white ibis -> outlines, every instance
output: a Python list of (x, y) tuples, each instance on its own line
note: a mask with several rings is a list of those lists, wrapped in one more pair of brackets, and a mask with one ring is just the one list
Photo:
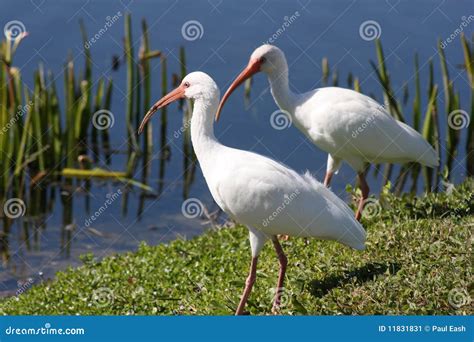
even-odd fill
[(245, 305), (255, 282), (258, 256), (266, 241), (272, 240), (280, 263), (280, 267), (276, 293), (274, 298), (273, 311), (278, 311), (287, 263), (287, 259), (277, 238), (278, 234), (334, 240), (356, 249), (363, 250), (365, 243), (366, 233), (347, 205), (327, 188), (317, 181), (309, 174), (302, 175), (271, 159), (252, 152), (240, 150), (222, 145), (216, 138), (213, 131), (214, 117), (219, 103), (220, 93), (216, 84), (206, 73), (194, 72), (186, 76), (180, 85), (153, 105), (144, 118), (139, 129), (140, 134), (147, 122), (158, 109), (178, 99), (189, 98), (194, 100), (194, 105), (191, 122), (191, 138), (194, 149), (211, 194), (220, 208), (232, 218), (248, 227), (252, 257), (249, 275), (236, 314), (243, 314)]
[(247, 66), (237, 77), (226, 92), (220, 103), (216, 116), (217, 121), (225, 102), (234, 90), (249, 77), (261, 71), (267, 75), (273, 97), (279, 108), (290, 116), (295, 126), (299, 129), (318, 147), (328, 153), (327, 167), (324, 183), (328, 187), (333, 174), (337, 172), (344, 160), (357, 172), (362, 194), (355, 217), (360, 220), (364, 204), (369, 194), (369, 188), (363, 172), (365, 163), (394, 163), (417, 162), (429, 167), (438, 166), (439, 162), (437, 154), (430, 144), (416, 131), (407, 125), (394, 119), (383, 107), (371, 98), (353, 90), (336, 87), (327, 87), (315, 89), (303, 94), (295, 94), (289, 88), (288, 66), (284, 53), (277, 47), (270, 45), (262, 45), (253, 52)]

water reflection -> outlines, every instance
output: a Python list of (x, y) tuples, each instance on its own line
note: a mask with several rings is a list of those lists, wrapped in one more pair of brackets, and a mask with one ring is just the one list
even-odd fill
[[(0, 235), (0, 251), (2, 258), (2, 272), (0, 278), (1, 287), (0, 292), (10, 293), (18, 288), (15, 279), (21, 282), (27, 281), (46, 260), (45, 266), (49, 267), (61, 260), (69, 260), (72, 248), (89, 241), (79, 241), (86, 236), (93, 240), (99, 238), (112, 241), (116, 236), (103, 231), (92, 222), (78, 222), (86, 213), (89, 217), (101, 212), (100, 208), (95, 207), (103, 192), (104, 188), (108, 189), (106, 199), (110, 191), (121, 191), (121, 215), (125, 217), (134, 216), (129, 211), (130, 204), (136, 201), (136, 221), (141, 220), (148, 202), (156, 206), (156, 201), (160, 201), (164, 186), (168, 185), (165, 180), (166, 170), (170, 167), (171, 157), (170, 149), (166, 136), (166, 113), (162, 113), (161, 146), (155, 157), (150, 154), (138, 154), (132, 150), (127, 157), (127, 174), (140, 179), (142, 184), (152, 185), (155, 191), (151, 192), (131, 185), (118, 182), (87, 179), (83, 180), (65, 179), (60, 183), (56, 182), (48, 183), (44, 181), (29, 188), (25, 193), (25, 204), (26, 212), (24, 216), (12, 219), (7, 216), (2, 217), (3, 229)], [(196, 162), (186, 156), (187, 163), (183, 165), (182, 190), (183, 200), (187, 198), (195, 178)], [(49, 229), (48, 225), (55, 226), (54, 217), (61, 213), (57, 244), (44, 234)], [(158, 177), (156, 181), (150, 179), (154, 165), (158, 167)], [(183, 134), (183, 143), (187, 151), (193, 152)], [(11, 250), (10, 239), (19, 237), (15, 244), (15, 250)], [(110, 153), (110, 160), (120, 157), (120, 153)], [(159, 227), (146, 227), (155, 230), (164, 229)], [(106, 152), (98, 150), (101, 155)], [(53, 222), (47, 222), (51, 217)], [(51, 271), (46, 276), (52, 276)]]

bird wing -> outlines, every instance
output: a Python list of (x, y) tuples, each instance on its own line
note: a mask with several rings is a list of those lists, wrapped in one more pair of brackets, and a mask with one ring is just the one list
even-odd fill
[(238, 221), (271, 235), (284, 234), (296, 236), (316, 237), (324, 239), (332, 239), (358, 249), (364, 248), (365, 232), (360, 224), (354, 218), (354, 214), (346, 204), (309, 174), (301, 175), (285, 166), (269, 158), (250, 152), (233, 149), (229, 149), (226, 153), (219, 153), (226, 159), (219, 161), (225, 168), (219, 168), (219, 175), (213, 175), (217, 180), (213, 187), (218, 200), (216, 200), (223, 210)]
[(364, 161), (371, 162), (398, 162), (417, 161), (427, 165), (437, 164), (437, 158), (434, 150), (419, 133), (403, 123), (396, 120), (386, 111), (384, 107), (369, 97), (349, 89), (333, 87), (317, 89), (309, 93), (303, 94), (295, 111), (295, 115), (306, 129), (310, 138), (322, 149), (339, 158), (349, 160), (353, 158), (359, 158)]

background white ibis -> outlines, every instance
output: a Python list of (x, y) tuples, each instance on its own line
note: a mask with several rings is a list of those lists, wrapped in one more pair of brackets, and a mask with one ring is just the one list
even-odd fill
[(250, 271), (236, 314), (242, 314), (256, 277), (256, 269), (258, 256), (266, 241), (272, 239), (280, 264), (280, 268), (273, 306), (274, 312), (279, 309), (281, 295), (287, 263), (287, 259), (276, 236), (278, 234), (334, 240), (357, 249), (364, 249), (366, 234), (362, 226), (354, 219), (352, 211), (342, 200), (308, 174), (302, 175), (269, 158), (250, 152), (223, 146), (216, 138), (213, 131), (213, 120), (219, 103), (220, 93), (216, 84), (206, 73), (194, 72), (184, 78), (181, 85), (154, 104), (142, 121), (139, 132), (143, 130), (145, 124), (158, 109), (174, 101), (184, 97), (194, 99), (194, 107), (191, 122), (191, 137), (195, 152), (212, 196), (221, 209), (237, 221), (247, 226), (250, 232), (250, 240), (252, 255)]
[(288, 66), (284, 53), (277, 47), (270, 45), (262, 45), (253, 52), (247, 66), (233, 82), (222, 99), (216, 114), (217, 121), (225, 102), (234, 90), (249, 77), (261, 71), (267, 75), (275, 102), (281, 110), (290, 115), (293, 122), (316, 146), (328, 153), (327, 167), (324, 183), (328, 187), (333, 174), (337, 172), (344, 160), (357, 172), (362, 194), (355, 217), (360, 219), (364, 203), (370, 191), (363, 172), (365, 163), (394, 163), (417, 162), (429, 167), (438, 166), (439, 162), (437, 154), (430, 144), (416, 131), (402, 122), (396, 120), (379, 104), (371, 98), (353, 90), (336, 87), (328, 87), (315, 89), (303, 94), (295, 94), (289, 88)]

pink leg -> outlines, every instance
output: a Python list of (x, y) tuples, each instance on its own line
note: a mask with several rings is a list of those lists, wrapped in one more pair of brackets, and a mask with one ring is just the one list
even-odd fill
[(369, 193), (369, 187), (365, 179), (365, 176), (363, 172), (362, 172), (358, 174), (358, 176), (359, 182), (362, 194), (362, 196), (359, 202), (358, 208), (355, 217), (358, 221), (360, 221), (365, 202), (368, 197)]
[(253, 257), (251, 263), (249, 275), (246, 281), (246, 285), (239, 304), (235, 314), (238, 315), (243, 315), (245, 306), (252, 289), (254, 282), (255, 284), (256, 277), (256, 273), (258, 257)]
[(324, 186), (329, 187), (330, 185), (331, 180), (333, 175), (333, 172), (327, 171), (324, 180)]
[(280, 306), (281, 300), (281, 296), (283, 289), (284, 279), (286, 271), (288, 261), (280, 244), (277, 238), (273, 236), (272, 240), (279, 260), (280, 266), (279, 275), (275, 295), (274, 302), (272, 310), (273, 313), (278, 313)]

